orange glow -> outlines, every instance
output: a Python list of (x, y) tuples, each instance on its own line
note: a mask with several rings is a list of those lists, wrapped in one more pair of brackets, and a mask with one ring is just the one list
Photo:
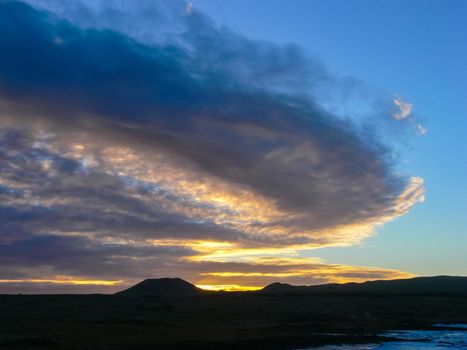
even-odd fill
[(246, 286), (233, 284), (230, 284), (226, 285), (196, 285), (197, 287), (205, 290), (214, 291), (227, 291), (231, 292), (236, 291), (254, 291), (259, 290), (263, 288), (263, 286)]
[(57, 284), (80, 285), (103, 285), (112, 286), (121, 284), (123, 282), (120, 280), (93, 280), (77, 279), (72, 277), (60, 276), (55, 277), (57, 278), (47, 279), (48, 278), (42, 279), (0, 279), (0, 283), (44, 283)]
[(399, 279), (415, 277), (412, 273), (391, 269), (328, 264), (311, 259), (304, 258), (300, 258), (273, 259), (261, 259), (256, 262), (250, 263), (247, 271), (231, 271), (233, 270), (199, 273), (198, 283), (204, 285), (222, 285), (233, 284), (241, 286), (246, 285), (259, 284), (263, 286), (273, 282), (283, 282), (293, 284), (314, 284), (360, 282), (371, 280), (378, 280)]
[[(261, 248), (244, 248), (235, 243), (220, 241), (194, 240), (151, 240), (149, 243), (156, 246), (182, 246), (190, 248), (200, 253), (200, 254), (188, 257), (185, 260), (193, 262), (201, 262), (205, 261), (218, 262), (228, 262), (232, 261), (239, 262), (256, 262), (262, 259), (271, 259), (271, 257), (279, 257), (276, 259), (285, 259), (288, 257), (293, 257), (298, 258), (297, 254), (297, 250), (302, 247), (301, 245), (291, 246), (284, 248), (267, 247)], [(316, 262), (316, 259), (312, 259)], [(307, 259), (307, 262), (311, 261)]]
[(295, 250), (288, 248), (230, 248), (226, 249), (215, 249), (205, 254), (202, 254), (187, 258), (187, 260), (198, 262), (202, 261), (223, 262), (253, 262), (262, 257), (275, 256), (295, 256), (298, 254)]
[(309, 248), (305, 245), (288, 246), (284, 248), (244, 248), (235, 243), (216, 241), (192, 240), (155, 240), (150, 242), (155, 245), (178, 246), (186, 246), (200, 253), (183, 259), (189, 263), (201, 263), (205, 262), (220, 263), (233, 262), (247, 265), (240, 271), (231, 270), (221, 271), (209, 271), (200, 272), (194, 279), (201, 288), (212, 290), (254, 290), (276, 281), (291, 283), (308, 284), (318, 281), (322, 283), (336, 283), (359, 282), (377, 279), (393, 279), (415, 277), (410, 273), (391, 269), (328, 264), (318, 258), (300, 256), (302, 248)]
[(279, 272), (208, 272), (200, 274), (202, 276), (213, 277), (216, 282), (222, 283), (222, 280), (232, 280), (241, 281), (241, 279), (252, 278), (271, 277), (267, 280), (274, 281), (278, 279), (283, 281), (293, 277), (304, 278), (319, 278), (328, 283), (337, 283), (360, 282), (377, 279), (394, 279), (415, 277), (414, 274), (396, 270), (386, 269), (376, 269), (372, 268), (322, 264), (313, 266), (309, 269), (292, 269), (287, 271)]
[(151, 240), (147, 242), (151, 244), (157, 246), (183, 246), (188, 247), (200, 252), (210, 252), (227, 249), (231, 249), (236, 246), (234, 243), (228, 242), (208, 240), (187, 240), (165, 239), (161, 239), (159, 240)]

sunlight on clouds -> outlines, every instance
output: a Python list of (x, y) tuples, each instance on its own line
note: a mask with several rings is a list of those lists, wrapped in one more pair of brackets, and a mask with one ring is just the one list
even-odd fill
[[(195, 222), (200, 222), (234, 230), (242, 235), (240, 240), (233, 242), (228, 239), (224, 242), (201, 240), (186, 242), (172, 242), (198, 250), (211, 244), (218, 248), (201, 258), (197, 257), (192, 259), (217, 260), (222, 259), (226, 261), (260, 254), (264, 256), (270, 255), (295, 256), (297, 250), (334, 246), (347, 246), (352, 245), (373, 234), (375, 228), (408, 212), (415, 204), (424, 200), (423, 178), (412, 177), (406, 187), (394, 202), (392, 207), (386, 208), (381, 215), (322, 229), (309, 229), (311, 213), (302, 213), (278, 207), (274, 200), (260, 195), (252, 190), (185, 166), (177, 159), (162, 152), (155, 154), (142, 153), (125, 147), (88, 145), (84, 142), (67, 138), (68, 143), (57, 138), (54, 141), (50, 133), (42, 148), (59, 155), (63, 155), (81, 163), (84, 172), (98, 171), (121, 179), (128, 188), (143, 187), (146, 193), (141, 193), (137, 191), (129, 192), (128, 196), (143, 203), (149, 208), (157, 205), (166, 212), (179, 215)], [(78, 198), (63, 196), (41, 197), (34, 196), (30, 189), (22, 198), (9, 199), (20, 205), (38, 205), (49, 207), (64, 205), (80, 205)], [(45, 158), (44, 170), (53, 176), (53, 163)], [(24, 184), (13, 184), (0, 176), (0, 182), (20, 188), (29, 188)], [(116, 213), (129, 214), (116, 207), (111, 209)], [(165, 240), (157, 239), (151, 243), (162, 245)], [(142, 213), (131, 214), (144, 218)]]
[(420, 202), (424, 202), (425, 198), (425, 193), (424, 182), (423, 178), (419, 177), (411, 177), (409, 185), (405, 188), (404, 192), (400, 195), (396, 204), (394, 214), (392, 218), (406, 214), (416, 203)]
[(75, 285), (95, 285), (114, 286), (122, 284), (123, 280), (91, 280), (81, 279), (76, 277), (66, 276), (55, 276), (54, 278), (34, 279), (0, 279), (0, 283), (25, 283), (52, 284)]
[(288, 247), (289, 248), (257, 248), (217, 249), (212, 252), (191, 257), (187, 258), (188, 260), (195, 261), (204, 261), (227, 262), (243, 262), (256, 261), (259, 257), (282, 256), (297, 256), (297, 251), (292, 248)]
[[(423, 201), (423, 181), (419, 178), (413, 178), (387, 215), (344, 225), (318, 230), (309, 230), (306, 223), (301, 225), (294, 222), (304, 222), (308, 220), (305, 215), (279, 208), (273, 200), (262, 196), (237, 184), (232, 184), (177, 164), (172, 158), (160, 153), (156, 155), (139, 154), (127, 148), (111, 147), (102, 149), (99, 156), (94, 158), (100, 160), (100, 166), (102, 170), (152, 186), (151, 190), (154, 194), (161, 193), (169, 194), (180, 199), (162, 202), (165, 209), (192, 219), (209, 222), (245, 233), (254, 241), (269, 245), (275, 245), (275, 240), (280, 244), (286, 240), (291, 247), (299, 241), (303, 247), (314, 248), (329, 246), (344, 246), (354, 244), (373, 233), (374, 227), (405, 213), (416, 203)], [(149, 205), (155, 199), (150, 195), (137, 197)], [(79, 153), (82, 157), (83, 149), (79, 148)]]
[(408, 122), (411, 127), (412, 127), (416, 134), (422, 136), (426, 134), (428, 130), (425, 126), (415, 120), (412, 115), (413, 109), (413, 105), (405, 101), (400, 97), (397, 97), (393, 99), (394, 106), (398, 109), (393, 113), (392, 117), (396, 120), (400, 121), (404, 120)]
[(253, 233), (253, 229), (249, 225), (252, 221), (267, 223), (280, 213), (272, 202), (245, 189), (197, 172), (192, 171), (174, 163), (173, 158), (160, 153), (156, 155), (142, 155), (125, 148), (107, 148), (102, 151), (103, 166), (110, 171), (118, 174), (122, 173), (134, 179), (155, 186), (183, 200), (172, 203), (164, 203), (169, 209), (194, 219), (200, 218), (204, 220), (208, 220), (220, 225), (226, 225), (236, 227), (242, 230)]
[(195, 240), (151, 240), (147, 242), (156, 246), (181, 246), (191, 248), (199, 254), (184, 258), (188, 261), (197, 262), (252, 262), (263, 261), (274, 262), (278, 264), (287, 262), (287, 257), (297, 257), (297, 249), (301, 246), (296, 246), (281, 248), (245, 248), (236, 243), (230, 242)]
[(230, 251), (236, 247), (236, 244), (231, 242), (212, 241), (200, 240), (187, 240), (165, 239), (159, 239), (155, 240), (148, 240), (147, 243), (156, 246), (181, 246), (191, 248), (200, 253), (206, 253)]
[(250, 291), (254, 291), (259, 290), (263, 288), (263, 286), (248, 286), (232, 284), (224, 285), (217, 284), (215, 285), (197, 285), (199, 284), (195, 285), (199, 288), (210, 291), (220, 291), (235, 292)]
[[(373, 279), (389, 279), (410, 277), (414, 275), (402, 271), (328, 264), (318, 258), (305, 258), (302, 251), (328, 246), (348, 246), (359, 242), (373, 233), (375, 228), (408, 212), (413, 205), (424, 200), (423, 178), (413, 177), (391, 207), (386, 209), (380, 216), (319, 230), (309, 230), (305, 221), (295, 220), (302, 215), (277, 207), (273, 201), (235, 184), (224, 181), (183, 166), (162, 152), (155, 154), (140, 153), (125, 147), (89, 145), (79, 139), (66, 143), (47, 135), (47, 142), (41, 143), (41, 147), (53, 153), (64, 155), (82, 164), (85, 174), (98, 171), (121, 179), (127, 188), (142, 187), (145, 191), (130, 191), (127, 195), (151, 207), (156, 204), (162, 207), (164, 211), (194, 220), (213, 223), (219, 227), (227, 227), (242, 233), (241, 238), (209, 239), (182, 239), (160, 237), (155, 239), (134, 236), (130, 239), (87, 230), (48, 230), (48, 234), (65, 237), (80, 237), (107, 245), (134, 247), (186, 248), (194, 253), (174, 259), (181, 266), (198, 266), (198, 271), (188, 276), (198, 287), (213, 290), (255, 290), (276, 280), (301, 284), (358, 282)], [(61, 196), (35, 197), (31, 187), (18, 184), (18, 188), (30, 188), (23, 197), (11, 199), (17, 205), (39, 205), (43, 207), (80, 206), (80, 198)], [(45, 283), (79, 285), (120, 285), (122, 280), (106, 280), (60, 276), (53, 276), (49, 278), (8, 280), (4, 279), (1, 283)], [(108, 208), (114, 215), (135, 215), (144, 218), (144, 213), (129, 213), (118, 207)], [(40, 164), (43, 171), (53, 175), (54, 163), (49, 160), (45, 168), (41, 159)], [(222, 268), (223, 264), (236, 264), (243, 269)], [(5, 185), (12, 186), (12, 181), (0, 178)], [(142, 261), (148, 258), (142, 256), (131, 258)], [(209, 265), (217, 266), (215, 271), (210, 270)], [(93, 159), (87, 163), (85, 159)]]
[[(93, 174), (105, 174), (120, 181), (126, 189), (126, 196), (154, 209), (212, 227), (232, 230), (235, 234), (206, 239), (173, 238), (170, 233), (154, 238), (147, 236), (114, 236), (111, 231), (81, 228), (77, 230), (66, 226), (58, 230), (48, 229), (47, 234), (60, 237), (83, 238), (99, 244), (131, 247), (141, 249), (146, 247), (185, 248), (194, 253), (177, 257), (172, 260), (181, 266), (198, 266), (198, 270), (186, 276), (201, 288), (212, 290), (255, 290), (277, 280), (289, 283), (308, 284), (357, 282), (373, 279), (389, 279), (410, 277), (414, 275), (402, 271), (328, 264), (318, 258), (305, 258), (301, 256), (305, 250), (331, 246), (350, 246), (373, 234), (376, 228), (408, 212), (415, 204), (424, 200), (423, 178), (412, 177), (397, 198), (378, 215), (341, 224), (319, 229), (310, 229), (312, 212), (304, 213), (280, 206), (273, 199), (266, 197), (243, 185), (217, 177), (190, 166), (176, 157), (161, 150), (157, 152), (143, 152), (137, 149), (121, 146), (110, 140), (91, 140), (79, 134), (70, 133), (63, 136), (44, 131), (37, 133), (34, 142), (35, 150), (43, 150), (50, 153), (47, 157), (38, 158), (38, 167), (52, 179), (60, 176), (60, 169), (53, 159), (57, 156), (76, 161), (81, 167), (78, 171), (92, 180), (92, 186), (100, 186)], [(82, 208), (84, 204), (79, 197), (66, 195), (36, 196), (33, 183), (22, 183), (0, 174), (0, 184), (9, 188), (24, 192), (22, 196), (10, 196), (5, 199), (5, 203), (25, 207), (35, 206), (47, 208), (68, 207)], [(50, 277), (12, 280), (4, 279), (0, 283), (41, 283), (77, 285), (98, 285), (117, 286), (123, 283), (128, 284), (130, 280), (101, 280), (93, 277), (73, 278), (51, 276)], [(301, 144), (291, 155), (280, 149), (268, 154), (269, 158), (280, 158), (284, 162), (301, 162), (311, 158), (319, 162), (319, 154), (314, 154), (312, 146)], [(133, 212), (116, 205), (105, 208), (88, 201), (84, 206), (89, 210), (108, 212), (114, 215), (130, 216), (143, 220), (151, 220), (150, 212)], [(222, 268), (222, 264), (241, 264), (243, 269)], [(130, 257), (135, 261), (147, 261), (148, 257)], [(210, 270), (211, 264), (217, 268)]]
[(265, 285), (275, 281), (306, 284), (361, 282), (368, 280), (381, 279), (393, 279), (414, 277), (413, 274), (399, 270), (331, 264), (327, 264), (320, 258), (300, 256), (300, 250), (305, 247), (296, 246), (283, 249), (253, 248), (242, 248), (237, 245), (225, 242), (203, 241), (172, 241), (152, 241), (153, 244), (170, 245), (178, 246), (183, 245), (194, 249), (199, 254), (183, 259), (191, 263), (201, 264), (206, 263), (215, 263), (220, 264), (233, 263), (241, 269), (237, 270), (222, 270), (222, 264), (218, 267), (220, 271), (211, 271), (199, 272), (194, 278), (196, 285), (202, 288), (212, 290), (252, 290), (259, 289)]
[[(323, 265), (321, 266), (317, 265), (314, 269), (292, 270), (285, 272), (211, 272), (199, 274), (202, 276), (227, 277), (273, 277), (277, 278), (298, 277), (304, 277), (308, 276), (313, 277), (322, 277), (329, 283), (336, 283), (359, 282), (370, 279), (371, 274), (376, 272), (381, 275), (376, 278), (388, 278), (392, 279), (414, 277), (414, 274), (388, 269), (382, 269), (378, 270), (365, 267), (358, 267), (335, 265)], [(347, 276), (345, 275), (358, 274), (361, 276)]]
[(400, 97), (396, 97), (393, 101), (393, 102), (398, 109), (393, 115), (394, 119), (399, 120), (407, 119), (411, 115), (413, 107), (412, 104), (405, 101)]
[[(283, 268), (273, 265), (251, 264), (249, 271), (229, 271), (209, 272), (201, 273), (198, 278), (196, 284), (210, 285), (212, 289), (223, 289), (215, 287), (230, 284), (253, 286), (259, 288), (273, 282), (279, 282), (295, 284), (303, 284), (307, 285), (312, 284), (338, 283), (361, 282), (372, 280), (411, 278), (415, 276), (414, 274), (398, 270), (366, 267), (340, 265), (320, 263), (312, 263), (304, 264), (303, 258), (298, 258), (295, 265), (288, 265)], [(271, 268), (271, 271), (260, 271), (266, 268)]]
[(263, 272), (211, 272), (199, 274), (202, 276), (206, 276), (227, 277), (277, 277), (284, 278), (282, 277), (302, 276), (306, 275), (307, 271), (301, 270), (295, 270), (297, 271), (284, 272), (278, 273), (280, 272), (271, 272), (267, 273)]

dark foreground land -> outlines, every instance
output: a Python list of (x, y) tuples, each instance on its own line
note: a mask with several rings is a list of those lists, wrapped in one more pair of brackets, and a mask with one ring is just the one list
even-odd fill
[(380, 332), (393, 329), (424, 329), (438, 323), (467, 323), (467, 290), (463, 293), (456, 290), (452, 293), (419, 290), (415, 287), (380, 290), (381, 286), (363, 288), (330, 286), (306, 291), (289, 286), (275, 285), (260, 292), (250, 293), (208, 293), (195, 289), (178, 294), (172, 290), (166, 295), (151, 295), (151, 288), (114, 295), (0, 295), (0, 349), (280, 349), (327, 344), (380, 342), (385, 339), (378, 336)]

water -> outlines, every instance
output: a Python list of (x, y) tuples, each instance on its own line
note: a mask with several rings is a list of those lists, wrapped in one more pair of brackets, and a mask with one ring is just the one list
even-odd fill
[[(384, 335), (401, 339), (401, 342), (388, 342), (381, 344), (352, 345), (328, 346), (309, 348), (315, 350), (434, 350), (467, 350), (467, 325), (450, 325), (440, 324), (435, 326), (448, 327), (446, 330), (440, 330), (426, 331), (422, 330), (404, 331), (394, 331), (385, 333)], [(466, 330), (448, 329), (450, 327), (463, 328)], [(423, 338), (424, 342), (412, 341), (403, 341), (406, 340), (418, 340)]]

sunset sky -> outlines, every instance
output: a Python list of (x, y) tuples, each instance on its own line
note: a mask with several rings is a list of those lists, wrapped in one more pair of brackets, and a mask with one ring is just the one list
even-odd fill
[(256, 289), (270, 283), (313, 284), (403, 278), (421, 275), (467, 275), (467, 56), (466, 1), (345, 0), (228, 0), (158, 1), (32, 0), (21, 2), (0, 0), (0, 293), (68, 293), (115, 292), (146, 278), (180, 277), (206, 289)]

